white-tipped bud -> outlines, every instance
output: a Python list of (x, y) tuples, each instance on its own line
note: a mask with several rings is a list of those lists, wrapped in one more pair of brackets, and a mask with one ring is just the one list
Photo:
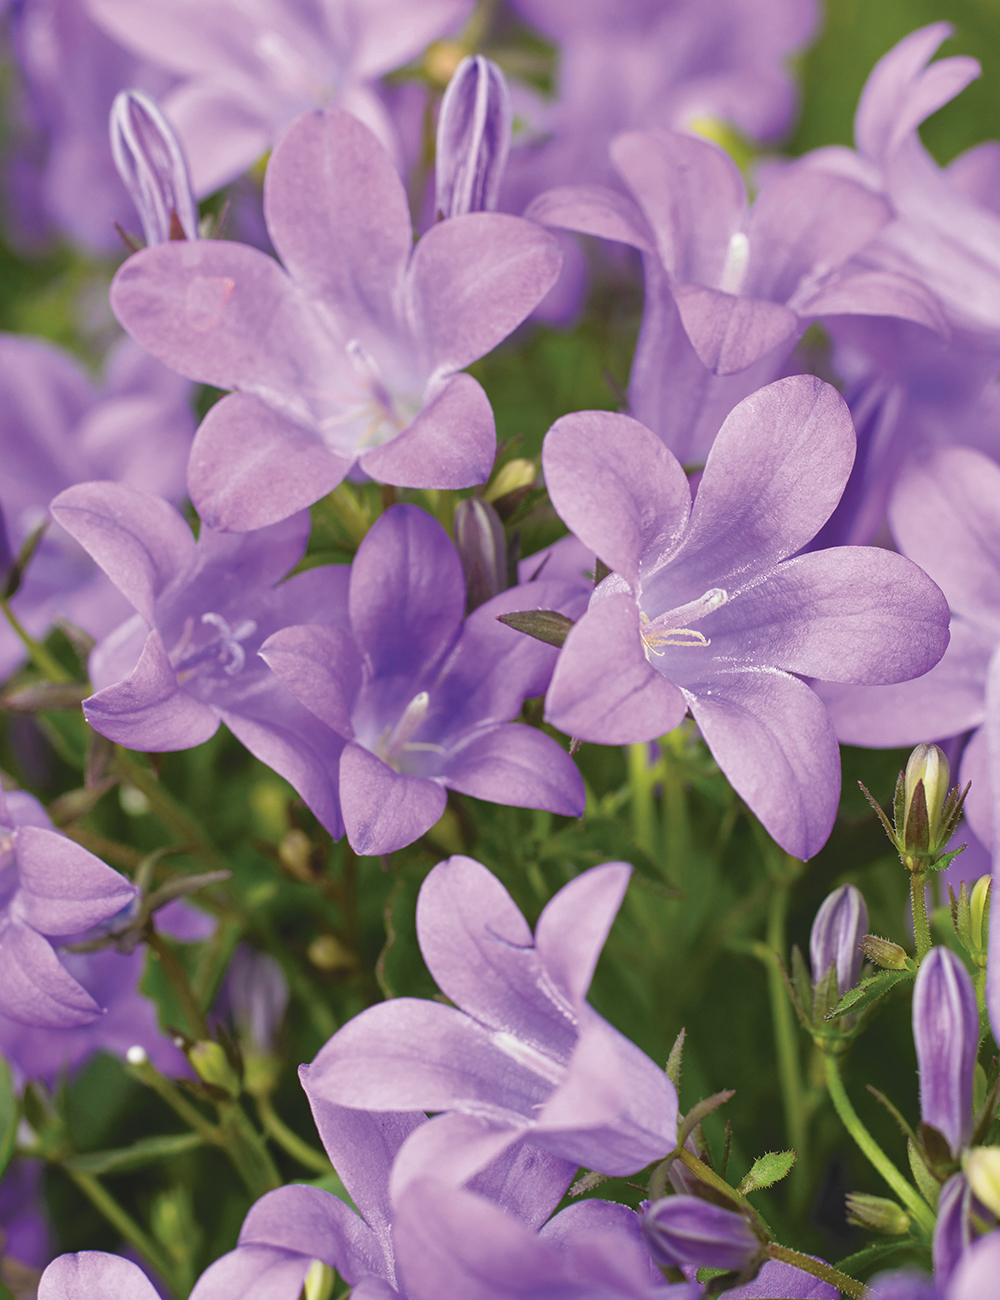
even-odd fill
[[(943, 752), (937, 745), (922, 743), (913, 750), (908, 760), (904, 775), (904, 796), (906, 813), (904, 839), (907, 846), (923, 850), (937, 841), (942, 810), (948, 791), (950, 776), (949, 764)], [(913, 804), (918, 782), (923, 782), (925, 814)]]
[(178, 138), (153, 99), (137, 89), (119, 92), (113, 103), (110, 116), (111, 149), (117, 169), (138, 211), (147, 244), (152, 245), (175, 238), (198, 238), (198, 220), (185, 159)]
[(512, 111), (509, 91), (503, 73), (495, 63), (479, 55), (462, 60), (449, 83), (442, 100), (438, 124), (436, 152), (436, 211), (446, 218), (496, 209), (500, 185), (510, 146)]
[(126, 1051), (126, 1060), (128, 1064), (137, 1067), (141, 1066), (147, 1063), (148, 1059), (148, 1055), (143, 1047), (139, 1045), (133, 1045)]
[(974, 1194), (982, 1204), (994, 1214), (1000, 1216), (1000, 1147), (978, 1147), (970, 1150), (963, 1159), (963, 1169)]

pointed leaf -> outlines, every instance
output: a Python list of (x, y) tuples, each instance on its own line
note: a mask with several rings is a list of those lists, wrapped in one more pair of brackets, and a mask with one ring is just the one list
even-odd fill
[(786, 1177), (795, 1163), (797, 1156), (796, 1151), (785, 1151), (781, 1152), (770, 1152), (758, 1158), (738, 1186), (737, 1190), (744, 1195), (756, 1190), (769, 1187)]
[(914, 978), (910, 971), (884, 970), (861, 981), (859, 985), (847, 991), (836, 1006), (822, 1018), (826, 1020), (833, 1020), (845, 1015), (867, 1010), (889, 992), (893, 986), (902, 980)]
[(681, 1077), (683, 1052), (686, 1035), (686, 1029), (682, 1028), (679, 1032), (671, 1049), (665, 1069), (667, 1075), (679, 1092)]
[(531, 610), (520, 612), (513, 612), (496, 616), (499, 621), (519, 631), (551, 645), (561, 648), (574, 624), (573, 620), (555, 611), (543, 610)]

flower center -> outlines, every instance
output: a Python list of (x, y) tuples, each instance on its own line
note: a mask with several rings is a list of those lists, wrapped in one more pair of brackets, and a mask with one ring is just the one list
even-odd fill
[[(215, 676), (220, 669), (227, 677), (236, 677), (245, 666), (246, 654), (242, 643), (257, 630), (257, 623), (249, 618), (232, 627), (222, 615), (208, 611), (201, 616), (200, 627), (190, 615), (185, 623), (181, 638), (169, 657), (177, 675), (179, 684), (183, 684), (195, 676)], [(207, 637), (200, 633), (200, 628), (212, 628)]]
[(710, 639), (698, 630), (685, 625), (698, 621), (727, 603), (728, 593), (722, 588), (712, 588), (695, 600), (665, 612), (651, 621), (645, 613), (640, 612), (642, 644), (647, 661), (652, 654), (662, 658), (664, 651), (658, 647), (670, 646), (689, 647), (708, 647), (711, 643)]
[(742, 285), (749, 257), (750, 246), (747, 235), (742, 232), (736, 232), (731, 237), (719, 286), (721, 291), (731, 294), (738, 294)]
[(414, 741), (413, 737), (428, 715), (430, 707), (430, 699), (428, 691), (421, 691), (411, 699), (394, 727), (386, 728), (376, 743), (375, 751), (380, 758), (395, 770), (401, 771), (405, 755), (421, 751), (444, 753), (443, 747), (438, 744)]

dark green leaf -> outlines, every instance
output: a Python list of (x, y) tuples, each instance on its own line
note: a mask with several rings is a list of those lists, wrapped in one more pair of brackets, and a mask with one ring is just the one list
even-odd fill
[(574, 621), (556, 611), (542, 610), (514, 612), (497, 616), (499, 621), (515, 630), (558, 648), (562, 647), (570, 630), (574, 626)]

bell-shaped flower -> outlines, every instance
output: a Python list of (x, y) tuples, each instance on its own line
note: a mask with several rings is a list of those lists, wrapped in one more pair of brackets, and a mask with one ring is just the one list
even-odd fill
[(868, 931), (868, 915), (865, 901), (859, 889), (850, 883), (840, 887), (827, 897), (817, 912), (810, 932), (810, 956), (814, 983), (818, 984), (825, 976), (831, 965), (836, 967), (838, 992), (842, 995), (857, 984), (863, 955), (859, 942)]
[(119, 92), (113, 103), (110, 118), (111, 149), (119, 174), (139, 213), (147, 246), (175, 238), (195, 239), (198, 235), (198, 217), (191, 191), (184, 154), (172, 128), (151, 97), (137, 90)]
[(339, 483), (354, 464), (379, 481), (414, 487), (460, 488), (486, 480), (495, 454), (495, 428), (490, 401), (464, 368), (498, 344), (526, 317), (556, 279), (561, 259), (554, 238), (532, 222), (496, 213), (475, 212), (437, 224), (414, 246), (405, 190), (389, 156), (364, 125), (345, 112), (331, 110), (303, 115), (289, 129), (270, 157), (263, 200), (268, 229), (285, 267), (253, 247), (222, 241), (172, 242), (141, 251), (125, 263), (112, 286), (112, 306), (127, 330), (153, 354), (182, 374), (235, 392), (213, 406), (197, 432), (188, 472), (189, 493), (202, 518), (213, 528), (244, 531), (269, 525), (316, 501)]
[(28, 794), (0, 792), (0, 1014), (28, 1026), (62, 1029), (89, 1024), (102, 1014), (102, 1008), (61, 963), (49, 939), (75, 936), (114, 915), (132, 901), (136, 889), (123, 877), (78, 844), (55, 831), (40, 804)]
[[(38, 525), (50, 522), (11, 604), (14, 612), (31, 635), (43, 638), (54, 618), (64, 617), (99, 639), (128, 615), (129, 605), (64, 530), (51, 524), (47, 509), (52, 497), (70, 485), (98, 477), (115, 479), (178, 500), (184, 495), (185, 468), (194, 427), (188, 401), (190, 386), (126, 339), (111, 351), (103, 382), (95, 385), (77, 361), (45, 341), (20, 336), (0, 335), (0, 501), (9, 539), (8, 551), (16, 553)], [(5, 623), (0, 629), (0, 678), (5, 678), (25, 657), (23, 645)]]
[(306, 617), (344, 622), (347, 567), (313, 568), (282, 584), (281, 580), (303, 555), (311, 526), (305, 512), (258, 532), (224, 535), (203, 524), (197, 542), (184, 518), (164, 500), (114, 483), (86, 483), (62, 492), (51, 504), (54, 518), (99, 564), (137, 612), (93, 650), (89, 669), (96, 692), (83, 703), (86, 716), (96, 731), (129, 748), (158, 752), (189, 748), (207, 741), (222, 721), (253, 754), (291, 782), (334, 836), (342, 833), (337, 793), (337, 766), (343, 741), (294, 700), (255, 653), (270, 633)]
[(797, 555), (829, 516), (851, 468), (855, 439), (847, 409), (835, 390), (810, 375), (778, 381), (744, 401), (730, 414), (717, 437), (694, 499), (682, 467), (654, 434), (626, 416), (602, 412), (576, 413), (559, 419), (546, 436), (542, 463), (553, 506), (583, 543), (611, 569), (564, 643), (547, 698), (547, 719), (571, 735), (609, 745), (655, 739), (676, 727), (689, 708), (722, 770), (778, 843), (794, 856), (808, 858), (823, 845), (833, 824), (840, 787), (840, 756), (829, 716), (802, 677), (862, 681), (900, 680), (928, 671), (947, 646), (948, 608), (939, 590), (914, 564), (883, 549), (853, 547)]
[(471, 0), (343, 0), (333, 3), (290, 5), (281, 0), (172, 0), (167, 6), (156, 0), (83, 0), (93, 20), (127, 50), (166, 71), (178, 82), (163, 99), (163, 109), (177, 129), (189, 158), (196, 194), (202, 196), (235, 179), (273, 146), (294, 118), (307, 109), (334, 104), (362, 119), (388, 147), (395, 142), (391, 120), (374, 86), (378, 77), (413, 60), (431, 42), (458, 30), (471, 10)]
[(715, 143), (687, 134), (653, 130), (619, 135), (610, 147), (613, 162), (635, 199), (597, 187), (563, 187), (539, 196), (526, 211), (531, 219), (633, 244), (645, 254), (646, 303), (630, 381), (631, 414), (656, 432), (683, 462), (702, 462), (724, 417), (739, 400), (778, 375), (809, 320), (828, 315), (900, 316), (932, 328), (943, 328), (941, 313), (928, 290), (903, 275), (841, 269), (891, 219), (887, 203), (859, 181), (799, 167), (768, 178), (749, 207), (744, 180), (730, 156)]
[(480, 606), (465, 620), (466, 592), (461, 560), (445, 531), (424, 509), (398, 504), (381, 516), (363, 540), (351, 568), (347, 626), (291, 626), (269, 638), (260, 653), (295, 698), (344, 739), (338, 774), (344, 823), (351, 846), (362, 855), (386, 853), (408, 844), (428, 830), (443, 814), (449, 788), (483, 799), (580, 816), (586, 803), (582, 780), (573, 761), (554, 740), (537, 728), (514, 722), (525, 700), (544, 694), (558, 652), (497, 622), (497, 615), (513, 610), (565, 608), (572, 613), (581, 606), (571, 587), (542, 580), (510, 590)]
[(394, 1197), (427, 1172), (453, 1187), (467, 1182), (504, 1152), (542, 1150), (564, 1163), (567, 1180), (577, 1165), (616, 1175), (633, 1173), (672, 1150), (677, 1140), (677, 1096), (667, 1074), (588, 1006), (585, 998), (600, 952), (624, 894), (631, 868), (621, 862), (595, 867), (572, 880), (544, 907), (533, 935), (507, 891), (484, 866), (458, 855), (436, 866), (424, 882), (417, 902), (417, 934), (426, 964), (449, 1004), (400, 997), (367, 1009), (340, 1029), (300, 1075), (312, 1103), (405, 1112), (417, 1109), (440, 1113), (412, 1133), (395, 1158), (391, 1187)]
[(502, 71), (496, 64), (481, 55), (462, 59), (447, 87), (440, 106), (435, 163), (435, 212), (442, 217), (449, 218), (475, 212), (496, 210), (501, 182), (509, 150), (512, 119), (510, 94)]
[(979, 1038), (979, 1016), (975, 991), (970, 977), (960, 958), (949, 949), (936, 945), (922, 962), (914, 985), (912, 1015), (914, 1040), (919, 1068), (921, 1119), (945, 1137), (955, 1158), (969, 1143), (972, 1129), (973, 1081)]

